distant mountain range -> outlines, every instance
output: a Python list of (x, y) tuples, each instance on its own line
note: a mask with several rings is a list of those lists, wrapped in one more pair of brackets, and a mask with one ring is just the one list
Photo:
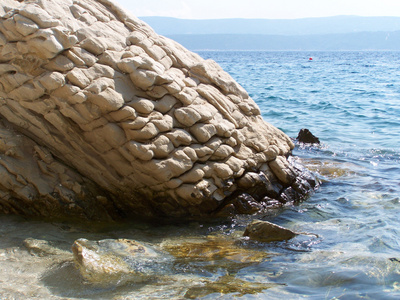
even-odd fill
[(175, 40), (191, 50), (400, 50), (400, 17), (369, 17), (347, 16), (339, 16), (335, 17), (279, 20), (267, 19), (230, 19), (198, 20), (180, 19), (165, 17), (143, 17), (139, 18), (147, 23), (159, 34), (166, 36)]

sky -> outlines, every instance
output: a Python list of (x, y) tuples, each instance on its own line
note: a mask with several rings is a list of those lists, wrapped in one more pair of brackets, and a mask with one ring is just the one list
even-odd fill
[(209, 19), (232, 18), (253, 18), (276, 19), (291, 19), (313, 17), (322, 17), (342, 15), (373, 16), (400, 16), (400, 0), (116, 0), (123, 8), (130, 10), (136, 17), (149, 16), (165, 16), (188, 19)]

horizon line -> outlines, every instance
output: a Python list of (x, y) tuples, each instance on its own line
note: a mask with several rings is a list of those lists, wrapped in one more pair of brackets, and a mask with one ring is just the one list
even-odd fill
[(144, 18), (167, 18), (179, 20), (202, 21), (225, 20), (264, 20), (277, 21), (281, 20), (288, 21), (296, 20), (313, 19), (318, 19), (339, 18), (347, 17), (366, 18), (400, 18), (400, 16), (374, 16), (352, 15), (345, 15), (323, 16), (311, 17), (289, 18), (242, 18), (238, 17), (218, 18), (184, 18), (169, 16), (151, 15), (153, 16), (137, 16), (139, 19)]

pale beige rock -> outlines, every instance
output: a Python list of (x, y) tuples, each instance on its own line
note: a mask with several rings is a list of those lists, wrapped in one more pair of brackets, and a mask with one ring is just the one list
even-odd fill
[(1, 32), (0, 34), (0, 46), (2, 46), (6, 45), (7, 41), (7, 40), (3, 34)]
[(214, 122), (213, 123), (215, 126), (217, 133), (218, 136), (223, 137), (230, 138), (233, 133), (235, 130), (235, 125), (233, 124), (229, 121), (225, 119), (220, 119), (222, 120), (217, 120)]
[(69, 50), (76, 56), (85, 63), (85, 65), (89, 66), (89, 67), (95, 64), (98, 60), (98, 59), (96, 56), (82, 48), (78, 47), (73, 47)]
[(274, 174), (277, 176), (279, 180), (281, 180), (284, 184), (289, 185), (295, 180), (295, 173), (290, 165), (284, 157), (280, 156), (279, 155), (276, 159), (270, 162), (269, 165)]
[(170, 164), (170, 167), (174, 177), (177, 177), (185, 173), (193, 167), (193, 163), (189, 156), (183, 151), (182, 150), (178, 150), (172, 154), (172, 158), (171, 159), (167, 159), (166, 162)]
[(242, 87), (214, 61), (205, 60), (169, 39), (158, 35), (146, 24), (122, 10), (113, 0), (36, 0), (24, 1), (5, 0), (0, 5), (0, 212), (48, 216), (69, 216), (104, 219), (138, 214), (143, 217), (166, 216), (196, 217), (214, 214), (216, 210), (236, 212), (244, 211), (232, 197), (246, 193), (255, 197), (252, 201), (264, 202), (263, 196), (286, 202), (290, 193), (299, 193), (302, 197), (300, 174), (286, 159), (295, 145), (284, 133), (263, 121), (257, 106)]
[(27, 36), (32, 34), (36, 32), (39, 28), (39, 26), (31, 20), (27, 18), (22, 16), (22, 15), (17, 14), (14, 16), (14, 20), (15, 22), (16, 30), (24, 36)]
[(161, 132), (169, 132), (173, 129), (174, 123), (174, 121), (172, 117), (168, 115), (167, 115), (162, 119), (154, 120), (150, 121), (156, 126), (160, 133)]
[(96, 56), (97, 56), (101, 54), (107, 49), (107, 45), (103, 39), (98, 37), (88, 37), (80, 43), (80, 47), (85, 50)]
[(85, 89), (85, 92), (90, 92), (93, 94), (98, 94), (107, 89), (108, 88), (115, 90), (115, 81), (111, 79), (103, 77), (97, 79), (92, 81)]
[[(162, 86), (156, 86), (158, 85), (154, 86), (147, 91), (146, 90), (146, 94), (152, 98), (159, 99), (163, 97), (168, 94), (171, 90), (166, 87)], [(173, 93), (175, 93), (175, 90), (172, 90), (172, 94)]]
[(49, 73), (46, 73), (39, 81), (44, 88), (46, 88), (47, 92), (51, 93), (52, 92), (65, 84), (65, 76), (62, 74), (58, 72), (53, 72)]
[(4, 92), (8, 93), (15, 89), (19, 87), (31, 79), (31, 76), (26, 75), (17, 73), (13, 74), (16, 70), (11, 68), (13, 67), (11, 65), (10, 68), (5, 68), (5, 70), (0, 79), (1, 84), (4, 86)]
[(63, 55), (58, 55), (58, 56), (51, 60), (44, 66), (44, 68), (48, 69), (46, 70), (63, 72), (71, 70), (75, 67), (73, 66), (75, 66), (73, 62), (65, 56)]
[(89, 94), (88, 96), (88, 100), (99, 107), (103, 113), (107, 113), (118, 110), (119, 109), (124, 105), (124, 100), (123, 96), (114, 90), (110, 88), (107, 88), (107, 89), (103, 91), (96, 95), (97, 94)]
[(75, 68), (69, 72), (66, 76), (66, 77), (69, 81), (71, 83), (83, 89), (88, 86), (91, 82), (91, 81), (84, 73), (80, 68)]
[(134, 69), (130, 75), (130, 76), (132, 83), (138, 87), (143, 90), (147, 90), (155, 84), (157, 77), (157, 73), (152, 71), (147, 71), (143, 69)]
[[(84, 131), (86, 131), (88, 132), (105, 125), (109, 122), (108, 121), (107, 119), (103, 117), (95, 118), (92, 116), (85, 116), (94, 120), (88, 123), (79, 124), (80, 128)], [(83, 112), (84, 112), (84, 110), (80, 110)], [(78, 106), (79, 105), (75, 106), (77, 108)], [(87, 106), (83, 106), (81, 107), (85, 107)], [(84, 113), (83, 115), (85, 115)], [(78, 112), (78, 109), (77, 110)]]
[(140, 116), (132, 120), (128, 120), (121, 123), (121, 126), (126, 130), (135, 130), (142, 129), (149, 121), (149, 119), (144, 117), (140, 117)]
[(19, 101), (33, 101), (43, 96), (45, 91), (45, 89), (39, 84), (35, 82), (34, 84), (32, 83), (26, 83), (13, 90), (8, 94), (11, 98), (16, 99)]
[(201, 117), (201, 116), (197, 111), (192, 108), (188, 107), (183, 107), (175, 110), (174, 115), (178, 122), (179, 122), (185, 126), (185, 127), (189, 127), (193, 125), (202, 118)]
[(175, 147), (178, 147), (182, 145), (191, 145), (193, 141), (193, 138), (187, 131), (179, 129), (175, 129), (165, 135), (171, 140)]
[(191, 169), (190, 171), (179, 177), (179, 179), (186, 183), (196, 183), (203, 179), (205, 175), (205, 173), (202, 169), (202, 167), (197, 165), (197, 166)]
[(128, 105), (134, 108), (138, 113), (145, 114), (150, 114), (154, 109), (154, 104), (152, 101), (145, 99), (137, 99), (137, 100), (129, 102)]
[(18, 11), (22, 15), (36, 23), (41, 28), (48, 28), (55, 27), (62, 24), (61, 23), (61, 22), (52, 16), (47, 11), (43, 9), (40, 6), (33, 4), (31, 5), (27, 5)]
[(221, 145), (213, 154), (211, 158), (211, 160), (222, 160), (226, 158), (231, 157), (229, 156), (235, 152), (233, 148), (227, 145)]
[(117, 125), (113, 123), (107, 123), (107, 124), (100, 128), (96, 130), (100, 136), (104, 137), (105, 141), (111, 146), (116, 149), (120, 147), (127, 142), (127, 139), (123, 130)]
[(197, 124), (191, 127), (191, 132), (194, 136), (200, 143), (204, 143), (210, 140), (217, 132), (216, 128), (214, 125), (210, 124)]
[(155, 125), (154, 123), (148, 122), (142, 129), (138, 130), (130, 130), (128, 134), (128, 137), (132, 139), (137, 141), (144, 142), (153, 138), (157, 136), (160, 131)]
[(204, 144), (208, 147), (214, 151), (216, 151), (221, 144), (222, 144), (222, 140), (220, 138), (216, 137), (213, 138), (212, 138), (206, 143)]
[(184, 106), (187, 106), (193, 103), (196, 98), (198, 97), (198, 93), (193, 89), (185, 87), (182, 91), (174, 95), (177, 99), (181, 101)]
[(214, 173), (220, 178), (222, 179), (226, 179), (230, 178), (233, 174), (233, 172), (227, 164), (219, 163), (211, 163), (212, 168)]
[(184, 149), (183, 147), (183, 152), (193, 161), (191, 162), (196, 162), (198, 158), (195, 150), (190, 147), (185, 147)]
[(169, 157), (168, 156), (175, 148), (173, 144), (169, 138), (163, 135), (159, 137), (153, 142), (154, 148), (153, 146), (153, 151), (156, 158), (160, 159), (165, 158)]
[(130, 120), (135, 120), (137, 116), (137, 114), (135, 110), (132, 107), (128, 106), (123, 106), (118, 111), (110, 112), (110, 116), (114, 121), (118, 122), (129, 119)]
[(154, 155), (154, 153), (150, 148), (150, 146), (144, 145), (137, 142), (134, 142), (132, 141), (128, 143), (128, 149), (133, 155), (139, 159), (147, 161), (152, 159)]
[[(182, 89), (180, 85), (176, 82), (175, 81), (170, 83), (169, 83), (159, 87), (160, 88), (161, 88), (168, 93), (172, 94), (176, 94), (182, 91)], [(150, 94), (148, 95), (153, 97), (156, 95), (152, 95)], [(162, 97), (158, 97), (156, 98), (160, 98)], [(165, 96), (164, 94), (163, 96)]]
[(83, 69), (84, 74), (92, 81), (93, 81), (100, 78), (104, 78), (114, 79), (115, 75), (115, 70), (109, 66), (95, 63), (94, 65), (87, 69)]
[(174, 97), (170, 95), (167, 95), (165, 96), (154, 104), (154, 108), (158, 111), (162, 113), (166, 113), (170, 111), (173, 106), (177, 103), (177, 99)]

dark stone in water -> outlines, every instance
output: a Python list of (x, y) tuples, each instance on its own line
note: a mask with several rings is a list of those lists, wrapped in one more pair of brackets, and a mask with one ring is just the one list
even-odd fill
[(265, 242), (282, 241), (291, 239), (298, 234), (288, 229), (272, 223), (265, 221), (257, 220), (253, 220), (246, 228), (245, 233), (244, 231), (244, 236), (248, 236), (250, 239), (258, 241)]
[(297, 137), (297, 140), (302, 143), (319, 144), (320, 144), (320, 142), (319, 138), (313, 135), (308, 129), (304, 128), (302, 129), (301, 129)]

